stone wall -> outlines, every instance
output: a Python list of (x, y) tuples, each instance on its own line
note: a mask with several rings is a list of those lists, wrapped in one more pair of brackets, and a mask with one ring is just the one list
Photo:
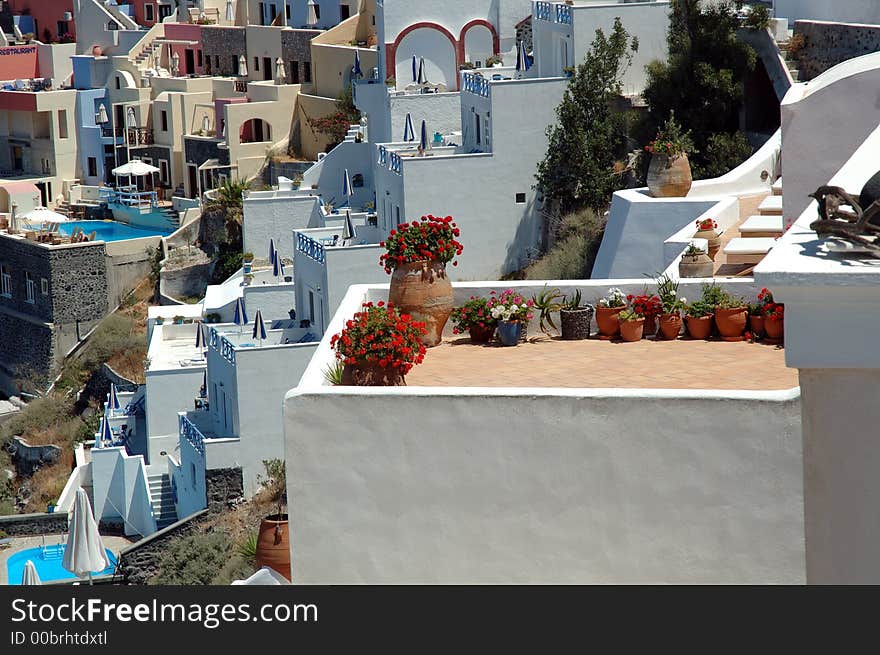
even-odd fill
[(277, 177), (283, 176), (293, 180), (299, 177), (315, 163), (313, 162), (301, 162), (297, 161), (287, 162), (279, 162), (270, 160), (268, 165), (263, 169), (262, 177), (265, 184), (271, 186), (277, 184)]
[[(17, 379), (28, 378), (35, 374), (38, 377), (46, 377), (53, 368), (55, 361), (55, 333), (50, 325), (25, 318), (25, 317), (4, 311), (0, 307), (0, 366), (10, 378)], [(15, 393), (18, 389), (9, 389), (8, 392)]]
[(67, 532), (68, 528), (68, 520), (67, 513), (37, 513), (35, 514), (21, 514), (0, 516), (0, 531), (4, 532), (9, 536), (26, 536), (46, 534), (57, 534)]
[(18, 475), (25, 477), (30, 476), (43, 465), (57, 461), (61, 454), (61, 448), (55, 445), (38, 445), (32, 446), (18, 436), (13, 436), (6, 446)]
[[(46, 322), (53, 322), (53, 290), (50, 252), (50, 248), (24, 239), (0, 236), (0, 262), (10, 277), (11, 297), (0, 296), (0, 307), (8, 308), (39, 319)], [(27, 290), (26, 273), (30, 275), (36, 286), (34, 303), (27, 302)], [(48, 285), (48, 294), (42, 294), (42, 283), (44, 279)]]
[(227, 469), (208, 469), (205, 474), (206, 480), (206, 490), (208, 509), (212, 512), (222, 511), (242, 500), (244, 496), (243, 487), (243, 477), (241, 468), (229, 468)]
[(144, 584), (158, 572), (159, 563), (164, 552), (171, 540), (186, 535), (193, 531), (208, 514), (207, 508), (162, 529), (122, 550), (119, 555), (119, 564), (118, 569), (127, 584)]
[[(184, 138), (185, 159), (188, 164), (203, 165), (208, 159), (217, 159), (219, 164), (224, 165), (229, 165), (229, 148), (218, 148), (219, 141), (200, 138)], [(228, 174), (229, 171), (220, 171)]]
[(63, 323), (100, 319), (108, 312), (108, 292), (106, 247), (102, 241), (94, 244), (79, 244), (68, 247), (50, 247), (51, 272), (50, 289), (53, 309), (52, 322)]
[[(304, 64), (311, 61), (310, 40), (323, 32), (315, 30), (286, 30), (281, 33), (282, 58), (285, 64), (288, 83), (304, 83), (305, 77)], [(294, 61), (298, 70), (295, 76)]]
[[(208, 74), (215, 75), (229, 76), (236, 75), (238, 70), (238, 57), (244, 55), (247, 59), (246, 31), (245, 27), (221, 27), (203, 26), (201, 30), (202, 49)], [(219, 57), (219, 70), (216, 64), (215, 57)]]
[(848, 59), (875, 52), (880, 51), (880, 26), (855, 24), (819, 22), (799, 20), (794, 24), (794, 33), (804, 36), (805, 44), (797, 55), (798, 66), (801, 81), (811, 80), (823, 72)]
[(162, 294), (178, 299), (186, 296), (203, 298), (214, 269), (216, 262), (211, 261), (173, 269), (163, 268), (161, 274), (161, 290)]

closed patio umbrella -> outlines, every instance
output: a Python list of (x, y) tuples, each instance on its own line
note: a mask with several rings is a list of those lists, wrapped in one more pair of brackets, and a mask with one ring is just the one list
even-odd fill
[(351, 218), (350, 211), (346, 209), (346, 216), (345, 221), (343, 227), (343, 231), (342, 238), (343, 244), (347, 241), (353, 240), (356, 234)]
[(261, 310), (257, 310), (255, 317), (253, 330), (252, 333), (252, 338), (260, 340), (260, 345), (267, 338), (265, 325), (262, 317)]
[(234, 315), (233, 322), (235, 325), (242, 326), (248, 324), (248, 319), (243, 300), (240, 296), (236, 302)]
[(525, 43), (520, 41), (517, 48), (516, 71), (519, 72), (526, 72), (531, 66), (530, 58), (527, 53)]
[(282, 259), (277, 253), (273, 262), (273, 274), (276, 278), (280, 277), (284, 277), (285, 273)]
[(417, 83), (418, 77), (418, 63), (416, 55), (412, 55), (412, 81)]
[(286, 80), (286, 71), (285, 66), (282, 59), (278, 57), (275, 62), (275, 76), (276, 84), (283, 84)]
[(103, 545), (88, 497), (82, 488), (78, 488), (70, 517), (69, 535), (62, 562), (64, 569), (73, 573), (81, 579), (87, 578), (92, 585), (92, 574), (106, 569), (110, 564)]
[(195, 347), (198, 349), (204, 349), (206, 346), (206, 341), (203, 324), (200, 322), (196, 322), (196, 336)]
[(98, 439), (99, 443), (99, 447), (113, 447), (113, 436), (112, 431), (106, 417), (102, 417), (101, 422), (101, 428)]
[(357, 48), (355, 51), (353, 71), (353, 75), (357, 80), (363, 77), (360, 58)]
[(209, 132), (210, 128), (210, 119), (208, 115), (204, 115), (202, 119), (201, 130), (206, 134)]
[(248, 75), (247, 61), (244, 55), (239, 55), (239, 68), (238, 75), (241, 77), (247, 77)]
[(420, 58), (419, 63), (418, 72), (417, 83), (421, 85), (423, 84), (427, 84), (428, 82), (425, 72), (425, 63), (424, 58)]
[(342, 190), (342, 194), (346, 200), (346, 205), (348, 205), (351, 197), (353, 193), (350, 175), (348, 169), (344, 169), (344, 174)]
[(274, 264), (277, 254), (276, 248), (274, 242), (274, 238), (270, 238), (269, 247), (269, 259), (270, 263)]
[(423, 151), (427, 150), (428, 146), (428, 141), (426, 121), (422, 119), (420, 134), (420, 141), (419, 150)]
[(233, 22), (235, 17), (234, 15), (233, 4), (232, 0), (226, 0), (226, 11), (225, 16), (227, 21)]
[(113, 410), (119, 409), (120, 407), (117, 391), (115, 383), (111, 383), (108, 398), (108, 407)]
[(315, 26), (318, 22), (316, 4), (315, 0), (309, 0), (308, 5), (308, 9), (307, 24), (311, 26)]
[(411, 115), (409, 112), (406, 115), (404, 132), (403, 135), (403, 140), (407, 142), (415, 141), (415, 137), (414, 128)]
[(42, 584), (33, 561), (27, 559), (22, 574), (21, 585), (26, 586), (34, 586)]
[(99, 125), (105, 125), (109, 122), (109, 118), (106, 107), (102, 102), (98, 108), (96, 119), (96, 123)]

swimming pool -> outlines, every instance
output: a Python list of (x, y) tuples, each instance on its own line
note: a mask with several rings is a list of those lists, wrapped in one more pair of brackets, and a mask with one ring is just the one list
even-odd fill
[(59, 231), (63, 236), (69, 236), (77, 226), (87, 235), (96, 232), (96, 240), (115, 241), (154, 236), (168, 236), (172, 231), (153, 228), (135, 227), (128, 224), (114, 221), (90, 220), (92, 221), (71, 221), (60, 224)]
[[(75, 575), (63, 568), (62, 563), (64, 551), (64, 545), (57, 544), (43, 547), (37, 547), (23, 550), (10, 556), (7, 561), (7, 580), (9, 585), (20, 585), (26, 560), (30, 560), (34, 563), (41, 581), (47, 581), (75, 579)], [(95, 573), (94, 576), (109, 575), (115, 571), (117, 559), (109, 549), (105, 549), (107, 557), (110, 562), (110, 566), (100, 573)]]

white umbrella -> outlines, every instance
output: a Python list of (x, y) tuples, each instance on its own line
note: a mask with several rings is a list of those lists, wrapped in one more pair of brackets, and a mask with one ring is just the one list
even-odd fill
[(242, 580), (236, 580), (231, 583), (233, 585), (289, 585), (292, 583), (280, 574), (269, 567), (265, 566), (247, 578)]
[(174, 52), (172, 56), (171, 63), (171, 73), (172, 77), (177, 77), (179, 74), (179, 62), (180, 58), (178, 53)]
[(234, 15), (233, 4), (232, 0), (227, 0), (226, 5), (226, 12), (225, 16), (227, 21), (233, 22), (235, 17)]
[(24, 567), (21, 581), (21, 585), (26, 586), (34, 586), (42, 584), (34, 564), (31, 560), (27, 560)]
[(88, 578), (90, 585), (93, 573), (102, 571), (110, 566), (97, 526), (88, 497), (81, 487), (77, 491), (70, 518), (69, 535), (62, 562), (63, 567), (81, 579)]
[(275, 76), (277, 84), (283, 84), (286, 80), (286, 70), (282, 59), (278, 57), (275, 62)]
[(261, 344), (267, 337), (265, 325), (262, 317), (261, 310), (257, 310), (254, 321), (254, 325), (252, 333), (252, 338), (259, 339)]
[(346, 217), (343, 227), (342, 242), (353, 240), (356, 234), (351, 218), (350, 211), (346, 209)]
[(159, 169), (138, 159), (132, 159), (132, 160), (112, 170), (113, 175), (118, 176), (134, 176), (139, 177), (153, 174), (159, 172)]
[(109, 392), (108, 397), (108, 407), (113, 410), (116, 410), (120, 408), (120, 404), (119, 402), (118, 395), (115, 383), (111, 383)]
[(137, 119), (135, 111), (133, 107), (129, 106), (126, 113), (126, 119), (127, 127), (132, 128), (137, 127)]
[(208, 115), (204, 115), (202, 119), (202, 124), (201, 128), (203, 132), (207, 134), (209, 132), (210, 128), (210, 119)]
[(353, 193), (352, 184), (348, 168), (344, 169), (344, 174), (342, 190), (342, 194), (346, 199), (346, 204), (348, 204)]
[(33, 224), (40, 223), (60, 223), (67, 222), (70, 218), (66, 216), (48, 209), (48, 208), (39, 206), (21, 216), (26, 221)]
[(104, 125), (109, 122), (109, 118), (106, 107), (102, 102), (98, 108), (96, 119), (96, 123), (100, 125)]
[(317, 3), (313, 0), (309, 0), (308, 5), (308, 13), (307, 24), (312, 26), (316, 25), (318, 21), (317, 14)]
[(239, 55), (239, 68), (238, 75), (241, 77), (247, 77), (248, 75), (247, 61), (244, 55)]
[(404, 132), (403, 136), (403, 140), (409, 142), (415, 141), (414, 128), (411, 115), (409, 112), (406, 115)]

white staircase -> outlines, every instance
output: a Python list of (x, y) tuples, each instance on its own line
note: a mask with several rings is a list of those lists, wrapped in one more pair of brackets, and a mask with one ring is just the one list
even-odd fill
[(157, 528), (160, 530), (177, 521), (178, 519), (174, 503), (171, 482), (168, 474), (156, 474), (152, 475), (148, 475), (148, 481), (152, 502), (153, 510), (153, 514), (156, 520)]

